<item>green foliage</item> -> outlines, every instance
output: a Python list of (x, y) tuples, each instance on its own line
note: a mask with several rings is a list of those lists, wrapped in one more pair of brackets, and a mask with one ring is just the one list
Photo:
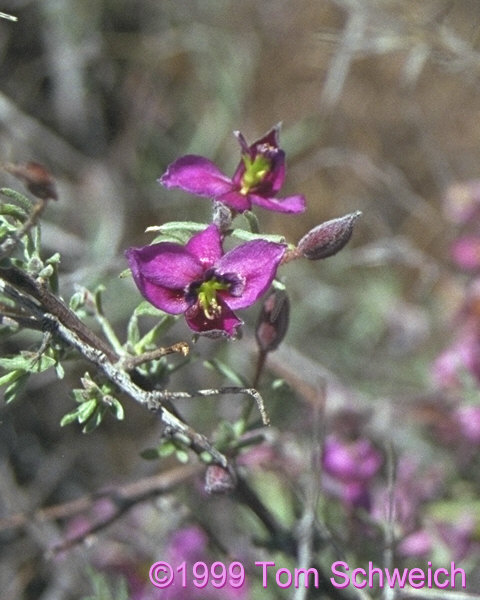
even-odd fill
[(102, 422), (107, 413), (111, 413), (118, 420), (124, 420), (124, 411), (123, 407), (117, 398), (112, 395), (112, 388), (111, 384), (106, 383), (99, 385), (95, 382), (87, 371), (81, 380), (83, 388), (73, 390), (74, 398), (78, 405), (76, 409), (65, 415), (60, 422), (60, 427), (76, 422), (83, 426), (82, 433), (89, 433), (98, 427)]
[(185, 465), (189, 460), (189, 455), (188, 450), (182, 442), (181, 440), (171, 439), (163, 439), (157, 447), (144, 449), (140, 454), (145, 460), (156, 460), (174, 455), (178, 461)]
[(207, 360), (203, 363), (206, 368), (212, 370), (216, 372), (228, 380), (232, 384), (236, 386), (243, 387), (248, 387), (248, 382), (245, 377), (240, 374), (233, 368), (231, 366), (220, 360), (215, 358), (216, 359)]
[(93, 591), (93, 595), (85, 596), (80, 600), (128, 600), (129, 596), (127, 584), (125, 578), (116, 576), (114, 584), (108, 580), (107, 576), (92, 569), (88, 569), (88, 573)]
[(36, 353), (21, 351), (18, 355), (10, 357), (0, 357), (0, 368), (6, 371), (4, 375), (0, 377), (0, 387), (5, 386), (4, 397), (7, 404), (14, 400), (27, 382), (31, 373), (40, 373), (58, 365), (56, 359), (45, 354), (39, 355)]
[[(178, 243), (184, 245), (194, 233), (201, 231), (206, 227), (205, 223), (188, 222), (171, 222), (158, 226), (148, 227), (147, 232), (156, 232), (157, 234), (153, 241), (155, 243), (168, 241)], [(259, 233), (258, 228), (258, 223), (252, 219), (257, 217), (255, 217), (250, 216), (247, 222), (251, 229), (251, 231), (239, 228), (234, 228), (231, 233), (231, 236), (243, 241), (251, 241), (261, 239), (277, 243), (285, 243), (285, 237), (281, 235), (271, 234)], [(253, 213), (248, 214), (253, 215)]]

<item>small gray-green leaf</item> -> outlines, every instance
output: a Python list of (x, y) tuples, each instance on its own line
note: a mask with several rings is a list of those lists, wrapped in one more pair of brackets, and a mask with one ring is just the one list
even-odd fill
[(158, 460), (159, 456), (159, 453), (158, 448), (148, 448), (140, 452), (140, 455), (143, 459), (148, 460)]
[(102, 421), (106, 411), (106, 407), (97, 404), (96, 409), (90, 419), (86, 423), (82, 430), (83, 433), (90, 433), (100, 425)]
[(14, 204), (6, 203), (0, 203), (0, 214), (12, 217), (22, 222), (28, 218), (28, 213), (22, 208)]
[(8, 370), (21, 370), (29, 372), (36, 372), (34, 373), (42, 372), (50, 368), (55, 366), (56, 362), (53, 358), (44, 355), (38, 356), (37, 354), (25, 352), (16, 356), (0, 358), (0, 368)]
[(8, 404), (15, 400), (18, 393), (24, 386), (29, 378), (29, 374), (21, 371), (17, 371), (19, 374), (17, 378), (11, 383), (6, 388), (4, 394), (5, 402)]
[(98, 405), (97, 399), (93, 399), (85, 402), (80, 405), (77, 410), (78, 416), (78, 423), (82, 424), (88, 421), (92, 416)]
[(189, 459), (189, 455), (187, 451), (181, 449), (177, 449), (175, 453), (176, 457), (178, 461), (184, 464), (188, 463)]
[(63, 416), (60, 422), (60, 426), (63, 427), (77, 421), (78, 415), (78, 408), (77, 410), (70, 412)]
[(173, 442), (169, 441), (162, 443), (157, 449), (158, 455), (162, 457), (165, 457), (170, 456), (176, 451), (177, 447)]
[(0, 377), (0, 387), (4, 385), (8, 385), (16, 380), (26, 372), (22, 370), (13, 370)]
[(109, 409), (113, 414), (117, 420), (124, 420), (125, 412), (124, 414), (124, 409), (122, 405), (118, 399), (112, 396), (108, 396), (108, 401), (106, 396), (105, 400)]
[(235, 237), (243, 241), (263, 240), (276, 243), (285, 244), (285, 237), (280, 235), (274, 234), (263, 234), (253, 233), (246, 230), (240, 229), (234, 229), (232, 232), (232, 237)]
[(143, 301), (135, 308), (134, 314), (138, 316), (151, 316), (160, 317), (165, 315), (166, 313), (155, 307), (147, 301)]
[(15, 201), (24, 209), (28, 212), (30, 212), (32, 208), (33, 204), (27, 197), (20, 193), (15, 190), (8, 188), (1, 188), (0, 193), (4, 196)]

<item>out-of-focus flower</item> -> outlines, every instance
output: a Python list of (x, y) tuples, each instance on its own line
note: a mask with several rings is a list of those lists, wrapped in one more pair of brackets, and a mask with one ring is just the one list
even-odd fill
[(462, 306), (455, 319), (456, 333), (454, 341), (435, 359), (432, 369), (433, 378), (440, 387), (457, 387), (461, 382), (462, 371), (471, 375), (480, 382), (480, 279), (476, 278), (469, 283)]
[(472, 551), (473, 543), (472, 539), (475, 531), (475, 519), (470, 515), (464, 515), (454, 522), (431, 521), (428, 528), (421, 528), (405, 536), (398, 545), (396, 550), (398, 555), (411, 558), (416, 557), (427, 557), (431, 559), (436, 551), (442, 546), (442, 552), (448, 551), (450, 556), (450, 560), (457, 561), (465, 559)]
[(188, 325), (194, 332), (201, 333), (234, 335), (241, 322), (232, 310), (245, 308), (253, 304), (270, 286), (285, 251), (284, 245), (262, 240), (254, 240), (238, 246), (223, 254), (221, 233), (213, 223), (203, 231), (194, 235), (185, 246), (176, 243), (164, 242), (127, 250), (126, 254), (136, 284), (143, 296), (156, 307), (170, 314), (184, 314)]
[(184, 561), (191, 562), (195, 562), (203, 559), (206, 555), (208, 540), (206, 533), (198, 526), (192, 525), (175, 531), (171, 537), (168, 546), (167, 553), (171, 561), (179, 564)]
[(458, 408), (457, 408), (454, 414), (459, 427), (459, 432), (463, 439), (472, 444), (480, 444), (480, 406), (463, 406)]
[(466, 270), (478, 270), (480, 267), (480, 237), (470, 235), (459, 238), (452, 244), (451, 251), (452, 258), (459, 267)]
[(241, 160), (232, 178), (225, 175), (212, 161), (198, 155), (187, 155), (178, 159), (168, 167), (166, 172), (158, 181), (167, 188), (179, 188), (189, 193), (219, 201), (238, 212), (250, 210), (253, 204), (268, 210), (286, 213), (296, 213), (303, 212), (305, 208), (305, 198), (301, 194), (279, 199), (275, 197), (281, 188), (285, 178), (285, 152), (279, 148), (278, 136), (280, 128), (278, 124), (266, 134), (249, 146), (244, 137), (239, 131), (234, 132), (241, 147)]
[(383, 462), (380, 454), (368, 439), (362, 438), (352, 441), (347, 441), (341, 440), (333, 436), (329, 436), (326, 441), (323, 462), (324, 469), (331, 475), (345, 482), (356, 481), (366, 481), (372, 478), (377, 472)]
[(422, 469), (415, 460), (404, 454), (399, 460), (393, 487), (377, 488), (372, 497), (372, 509), (370, 513), (371, 517), (384, 524), (392, 518), (397, 537), (401, 539), (398, 549), (399, 554), (406, 556), (425, 556), (433, 547), (431, 533), (422, 526), (423, 508), (426, 503), (438, 497), (444, 481), (444, 472), (441, 465), (432, 466), (426, 469)]
[(362, 507), (368, 509), (370, 505), (369, 485), (379, 470), (383, 462), (381, 454), (367, 438), (360, 438), (353, 440), (344, 440), (333, 435), (326, 438), (322, 461), (324, 472), (323, 484), (326, 490), (341, 498), (347, 507)]
[[(191, 577), (195, 576), (193, 569), (196, 562), (211, 565), (213, 561), (208, 552), (208, 538), (204, 531), (197, 526), (193, 525), (176, 531), (167, 546), (166, 553), (169, 564), (181, 565), (185, 561), (187, 570)], [(180, 577), (175, 578), (173, 584), (163, 592), (161, 597), (167, 600), (203, 600), (207, 598), (213, 600), (246, 600), (249, 596), (249, 587), (247, 581), (241, 586), (236, 588), (228, 585), (220, 587), (213, 585), (215, 579), (211, 576), (204, 579), (206, 584), (204, 587), (197, 587), (190, 581), (193, 585), (182, 586)], [(198, 578), (203, 571), (198, 571)]]
[(470, 514), (462, 514), (457, 520), (451, 523), (441, 522), (436, 523), (436, 531), (442, 542), (452, 550), (453, 559), (458, 561), (464, 559), (472, 550), (474, 544), (473, 539), (475, 535), (476, 527), (476, 519)]
[(405, 557), (416, 557), (431, 556), (432, 548), (434, 544), (431, 534), (424, 529), (420, 529), (407, 535), (401, 540), (396, 549), (398, 555)]
[(441, 353), (435, 360), (433, 366), (433, 376), (436, 383), (443, 387), (453, 387), (459, 384), (462, 371), (469, 373), (480, 381), (480, 339), (475, 331), (467, 332), (466, 330), (452, 345)]

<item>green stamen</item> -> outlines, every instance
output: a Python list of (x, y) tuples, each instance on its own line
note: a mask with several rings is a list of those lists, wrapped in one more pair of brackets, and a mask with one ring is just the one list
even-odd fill
[(246, 195), (251, 189), (261, 183), (269, 172), (271, 167), (271, 161), (262, 154), (258, 154), (253, 161), (249, 155), (245, 154), (242, 157), (245, 167), (245, 172), (242, 178), (242, 186), (239, 193)]
[(210, 280), (203, 282), (198, 289), (198, 302), (204, 313), (207, 319), (212, 320), (218, 316), (221, 312), (221, 306), (218, 304), (216, 296), (218, 291), (223, 290), (227, 290), (230, 286), (230, 284), (220, 282), (214, 278)]

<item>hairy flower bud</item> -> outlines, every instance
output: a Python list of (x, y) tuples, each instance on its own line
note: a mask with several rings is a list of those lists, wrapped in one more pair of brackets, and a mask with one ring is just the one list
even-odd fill
[(315, 260), (327, 258), (335, 254), (339, 251), (347, 244), (351, 237), (354, 224), (361, 214), (360, 210), (342, 217), (327, 221), (317, 226), (308, 232), (298, 243), (298, 249), (303, 256), (310, 260)]
[(236, 486), (236, 479), (233, 471), (231, 471), (219, 465), (208, 465), (205, 476), (205, 491), (209, 494), (226, 494), (232, 492)]
[(257, 323), (255, 334), (258, 345), (263, 352), (271, 352), (277, 348), (285, 336), (288, 327), (289, 319), (289, 302), (287, 294), (284, 290), (274, 289), (268, 296), (264, 302)]

